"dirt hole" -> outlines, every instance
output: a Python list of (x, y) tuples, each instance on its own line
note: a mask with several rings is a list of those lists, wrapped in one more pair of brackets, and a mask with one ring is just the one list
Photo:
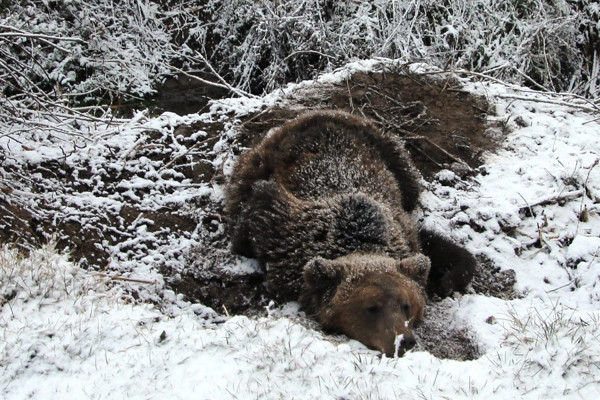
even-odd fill
[[(285, 102), (286, 106), (270, 107), (236, 121), (232, 116), (213, 122), (201, 122), (175, 127), (172, 135), (163, 135), (153, 131), (143, 132), (139, 144), (130, 155), (114, 154), (99, 172), (92, 174), (89, 165), (69, 165), (57, 160), (22, 167), (4, 166), (0, 169), (1, 178), (13, 184), (0, 192), (0, 242), (15, 242), (24, 247), (37, 246), (53, 237), (57, 239), (59, 249), (69, 249), (74, 259), (91, 269), (105, 269), (117, 250), (125, 259), (139, 260), (150, 251), (160, 249), (162, 259), (157, 264), (169, 287), (193, 301), (201, 302), (219, 312), (254, 314), (262, 312), (269, 301), (266, 297), (260, 267), (243, 273), (223, 267), (239, 264), (240, 258), (230, 254), (222, 201), (200, 196), (183, 205), (175, 204), (154, 208), (141, 205), (140, 199), (150, 194), (169, 195), (177, 188), (171, 183), (183, 181), (220, 187), (226, 182), (222, 166), (215, 168), (215, 160), (224, 154), (216, 150), (215, 143), (225, 143), (226, 159), (259, 142), (269, 130), (307, 110), (316, 109), (339, 109), (371, 118), (386, 132), (403, 138), (418, 168), (426, 179), (431, 179), (438, 171), (449, 168), (465, 179), (481, 165), (483, 152), (495, 150), (501, 137), (493, 133), (503, 129), (490, 123), (491, 106), (482, 98), (466, 93), (457, 80), (409, 73), (400, 67), (394, 71), (371, 73), (358, 72), (339, 84), (314, 84), (290, 93)], [(446, 318), (433, 301), (428, 307), (429, 320), (418, 333), (423, 348), (440, 357), (472, 360), (478, 353), (467, 332), (448, 331), (442, 322)], [(514, 296), (511, 280), (496, 274), (480, 271), (481, 278), (474, 281), (474, 292), (496, 296)], [(124, 191), (121, 182), (156, 175), (155, 187), (132, 189), (133, 193)], [(70, 199), (82, 194), (118, 202), (118, 207), (105, 208), (95, 203), (73, 204)], [(151, 162), (155, 172), (168, 165), (171, 175), (149, 174), (139, 162), (142, 158)], [(190, 248), (172, 250), (173, 237), (198, 243)], [(239, 134), (236, 138), (226, 137), (224, 126), (230, 122), (237, 123)], [(182, 157), (173, 155), (182, 146), (192, 149)], [(142, 227), (146, 239), (134, 240)], [(53, 193), (52, 203), (43, 193)], [(439, 337), (446, 338), (441, 347)], [(26, 191), (32, 196), (19, 196)]]

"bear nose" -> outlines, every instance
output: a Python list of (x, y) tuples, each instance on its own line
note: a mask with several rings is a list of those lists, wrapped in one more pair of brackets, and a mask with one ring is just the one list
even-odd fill
[(405, 350), (409, 350), (413, 348), (416, 344), (416, 339), (411, 335), (405, 335), (405, 337), (402, 343), (401, 347), (405, 349)]
[(411, 349), (416, 345), (416, 341), (415, 337), (411, 334), (404, 334), (403, 337), (402, 341), (398, 349), (398, 356), (403, 356), (407, 351)]

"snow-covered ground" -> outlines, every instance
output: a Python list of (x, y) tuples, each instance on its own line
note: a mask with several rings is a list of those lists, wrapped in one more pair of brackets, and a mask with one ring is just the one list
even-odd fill
[[(126, 267), (142, 279), (156, 280), (165, 307), (132, 302), (118, 283), (82, 269), (48, 246), (24, 258), (8, 246), (0, 254), (0, 397), (8, 399), (127, 398), (153, 399), (340, 398), (400, 399), (515, 398), (596, 398), (600, 392), (600, 187), (600, 125), (591, 114), (564, 104), (567, 99), (496, 83), (465, 83), (468, 90), (488, 97), (497, 108), (497, 118), (508, 125), (511, 132), (496, 153), (486, 155), (486, 163), (473, 180), (448, 186), (452, 172), (442, 172), (439, 180), (429, 184), (422, 198), (424, 222), (463, 242), (473, 253), (485, 255), (501, 268), (515, 270), (520, 298), (509, 301), (471, 294), (443, 301), (454, 316), (454, 327), (469, 329), (484, 355), (472, 361), (441, 360), (424, 351), (414, 351), (399, 359), (390, 359), (342, 337), (329, 337), (307, 327), (299, 317), (274, 310), (269, 317), (240, 317), (206, 318), (211, 312), (202, 305), (191, 304), (161, 287), (159, 272), (151, 269), (151, 262)], [(264, 98), (215, 102), (213, 110), (249, 110), (278, 101), (277, 93)], [(174, 115), (164, 115), (146, 122), (146, 126), (158, 129)], [(343, 79), (345, 70), (322, 77), (321, 82)], [(572, 102), (585, 108), (585, 102)], [(52, 150), (41, 149), (35, 155)]]

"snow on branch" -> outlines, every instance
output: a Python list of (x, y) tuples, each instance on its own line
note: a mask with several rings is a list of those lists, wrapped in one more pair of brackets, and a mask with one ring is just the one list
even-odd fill
[(186, 2), (181, 2), (181, 9), (172, 14), (187, 35), (182, 35), (186, 45), (201, 49), (212, 64), (219, 67), (218, 73), (232, 81), (234, 86), (252, 92), (269, 91), (286, 82), (313, 78), (319, 73), (332, 70), (352, 60), (376, 57), (403, 58), (427, 62), (443, 69), (458, 68), (490, 74), (497, 79), (545, 90), (570, 92), (589, 98), (600, 98), (599, 36), (597, 23), (599, 10), (587, 1), (579, 2), (540, 0), (513, 0), (502, 2), (487, 0), (466, 3), (462, 0), (426, 1), (375, 0), (371, 1), (351, 0), (343, 2), (295, 0), (280, 3), (266, 0), (209, 0), (202, 9), (186, 9)]
[(415, 0), (349, 0), (344, 2), (304, 0), (275, 1), (269, 0), (207, 0), (199, 4), (185, 0), (165, 1), (93, 1), (74, 0), (67, 2), (30, 0), (23, 2), (9, 2), (0, 9), (0, 123), (7, 124), (32, 120), (31, 112), (68, 114), (83, 118), (80, 114), (89, 113), (98, 118), (110, 118), (110, 108), (132, 102), (143, 103), (156, 93), (156, 88), (164, 77), (185, 71), (201, 71), (213, 77), (205, 82), (241, 96), (272, 91), (290, 82), (311, 79), (358, 59), (381, 57), (425, 62), (446, 71), (463, 71), (478, 79), (494, 79), (548, 92), (570, 93), (588, 101), (583, 106), (596, 110), (600, 99), (600, 36), (597, 23), (600, 11), (591, 1), (523, 0), (466, 2), (462, 0), (423, 1)]

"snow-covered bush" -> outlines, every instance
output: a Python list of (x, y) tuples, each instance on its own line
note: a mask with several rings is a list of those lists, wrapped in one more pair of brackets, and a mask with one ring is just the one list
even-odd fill
[(572, 2), (561, 0), (518, 0), (502, 1), (484, 0), (469, 2), (462, 0), (424, 1), (408, 0), (352, 0), (341, 2), (326, 0), (298, 0), (286, 1), (260, 0), (208, 0), (204, 7), (190, 9), (186, 1), (177, 15), (187, 28), (186, 44), (198, 51), (240, 88), (247, 90), (271, 90), (285, 82), (310, 78), (352, 60), (379, 56), (392, 58), (405, 57), (410, 60), (422, 60), (446, 69), (462, 68), (486, 73), (501, 79), (554, 91), (569, 91), (595, 98), (599, 96), (599, 8), (597, 3), (587, 0)]
[(41, 102), (59, 101), (67, 104), (78, 103), (94, 104), (100, 102), (112, 104), (152, 93), (158, 77), (168, 71), (168, 64), (174, 53), (170, 43), (171, 37), (163, 28), (157, 14), (159, 9), (155, 3), (130, 0), (115, 2), (104, 0), (87, 1), (79, 0), (53, 1), (29, 0), (9, 3), (0, 13), (0, 85), (3, 94), (12, 100), (30, 100), (26, 103), (32, 107), (39, 107)]
[(0, 12), (0, 159), (6, 160), (11, 156), (10, 143), (20, 143), (25, 136), (35, 137), (42, 141), (65, 141), (66, 154), (78, 146), (72, 144), (90, 134), (84, 123), (103, 123), (103, 127), (113, 121), (111, 105), (140, 100), (154, 93), (158, 78), (169, 72), (169, 62), (176, 54), (171, 44), (171, 35), (166, 32), (158, 15), (160, 7), (151, 1), (67, 0), (63, 1), (43, 0), (3, 1)]
[(172, 72), (170, 65), (208, 72), (240, 89), (257, 93), (269, 91), (291, 81), (310, 79), (354, 60), (376, 57), (405, 58), (412, 61), (424, 61), (445, 69), (466, 69), (539, 89), (569, 91), (592, 98), (599, 98), (600, 72), (599, 6), (595, 1), (539, 0), (480, 1), (448, 0), (351, 0), (340, 2), (329, 0), (206, 0), (199, 2), (184, 0), (137, 1), (26, 0), (6, 2), (0, 10), (0, 83), (3, 95), (12, 99), (33, 96), (30, 106), (39, 107), (40, 99), (82, 104), (119, 103), (152, 94), (162, 77)]

